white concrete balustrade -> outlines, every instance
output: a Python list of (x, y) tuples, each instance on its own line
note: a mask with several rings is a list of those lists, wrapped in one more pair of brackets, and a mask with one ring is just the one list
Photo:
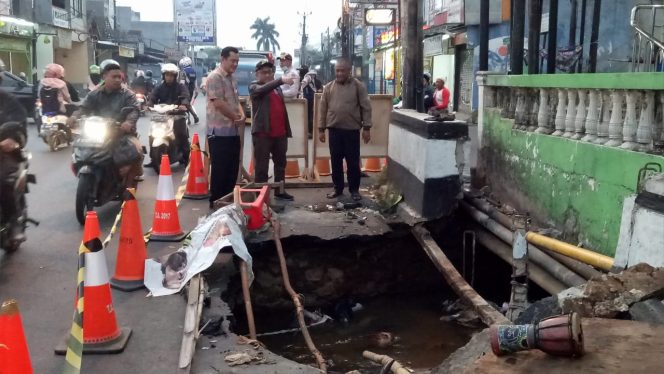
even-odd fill
[(608, 146), (643, 152), (664, 153), (664, 91), (646, 90), (601, 89), (595, 88), (580, 89), (576, 88), (533, 88), (497, 86), (484, 85), (484, 108), (498, 107), (502, 117), (514, 119), (514, 130), (530, 131)]

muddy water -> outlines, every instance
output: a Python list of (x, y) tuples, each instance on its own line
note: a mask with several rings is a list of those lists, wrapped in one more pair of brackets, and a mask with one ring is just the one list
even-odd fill
[[(333, 322), (311, 328), (310, 332), (315, 343), (326, 359), (332, 360), (334, 371), (344, 372), (356, 369), (363, 371), (374, 369), (378, 366), (366, 360), (361, 355), (363, 350), (370, 350), (377, 353), (389, 355), (403, 364), (414, 369), (430, 368), (439, 364), (454, 351), (465, 344), (476, 330), (464, 327), (452, 322), (441, 322), (441, 303), (444, 299), (443, 295), (403, 296), (383, 297), (363, 302), (363, 309), (355, 313), (350, 325), (345, 327)], [(271, 351), (295, 361), (308, 364), (314, 363), (300, 332), (258, 337)], [(296, 325), (293, 314), (287, 313), (279, 316), (272, 313), (268, 315), (257, 315), (258, 332), (275, 331)], [(382, 331), (388, 332), (396, 336), (398, 340), (391, 346), (382, 349), (376, 345), (375, 334)]]

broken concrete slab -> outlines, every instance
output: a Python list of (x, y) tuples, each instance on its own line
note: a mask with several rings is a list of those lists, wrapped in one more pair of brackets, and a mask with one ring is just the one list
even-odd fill
[(664, 268), (655, 268), (646, 264), (638, 264), (618, 274), (605, 274), (598, 278), (594, 278), (583, 285), (565, 290), (558, 295), (559, 304), (563, 313), (576, 312), (585, 317), (591, 317), (612, 318), (617, 316), (621, 313), (627, 312), (632, 304), (655, 297), (662, 296), (664, 292)]

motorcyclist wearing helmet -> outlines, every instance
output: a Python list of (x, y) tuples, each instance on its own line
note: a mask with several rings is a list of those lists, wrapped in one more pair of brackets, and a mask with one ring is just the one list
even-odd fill
[(146, 84), (145, 73), (141, 70), (137, 70), (135, 73), (135, 77), (130, 86), (132, 91), (145, 95), (149, 92), (147, 91), (146, 90)]
[(66, 114), (66, 109), (65, 104), (72, 103), (72, 100), (66, 83), (64, 79), (65, 70), (61, 65), (52, 63), (45, 66), (44, 77), (40, 82), (38, 93), (42, 106), (42, 112), (45, 114)]
[[(15, 192), (15, 184), (18, 177), (17, 173), (22, 157), (21, 149), (27, 144), (27, 133), (26, 129), (27, 119), (27, 114), (24, 108), (12, 94), (0, 89), (0, 204), (7, 217), (9, 218), (12, 240), (16, 242), (24, 241), (23, 227), (17, 220), (19, 215)], [(4, 76), (5, 64), (0, 58), (0, 84)]]
[[(134, 93), (123, 85), (123, 76), (120, 65), (116, 60), (104, 60), (100, 66), (104, 83), (101, 87), (87, 95), (79, 110), (73, 114), (68, 121), (68, 125), (73, 126), (81, 116), (97, 116), (113, 119), (121, 123), (120, 128), (122, 135), (135, 145), (137, 154), (124, 157), (131, 159), (131, 163), (124, 165), (119, 165), (120, 175), (125, 178), (127, 187), (135, 187), (137, 179), (142, 173), (142, 166), (143, 154), (141, 145), (137, 137), (136, 127), (139, 116), (138, 102)], [(127, 112), (123, 112), (123, 108), (133, 108)]]
[[(180, 78), (180, 82), (185, 84), (189, 91), (189, 97), (193, 99), (195, 97), (194, 93), (198, 94), (196, 85), (197, 79), (197, 75), (196, 71), (192, 65), (193, 63), (190, 57), (185, 56), (179, 61), (179, 65), (182, 70), (182, 74)], [(188, 107), (189, 111), (192, 115), (195, 123), (199, 123), (199, 118), (196, 112), (190, 104)]]
[(102, 85), (101, 71), (100, 67), (97, 65), (91, 65), (89, 68), (89, 75), (88, 84), (87, 86), (89, 91), (93, 91), (97, 88), (98, 88), (101, 83)]
[(155, 85), (155, 82), (153, 77), (153, 73), (151, 70), (147, 70), (145, 73), (146, 87), (146, 91), (147, 93), (151, 93), (154, 89)]
[[(178, 111), (183, 114), (187, 112), (190, 102), (189, 90), (185, 85), (177, 81), (179, 69), (176, 65), (170, 63), (162, 65), (162, 81), (152, 92), (149, 97), (148, 106), (151, 107), (156, 104), (161, 104), (178, 105)], [(176, 139), (178, 145), (187, 159), (189, 155), (190, 148), (185, 117), (178, 117), (173, 124), (173, 129)]]

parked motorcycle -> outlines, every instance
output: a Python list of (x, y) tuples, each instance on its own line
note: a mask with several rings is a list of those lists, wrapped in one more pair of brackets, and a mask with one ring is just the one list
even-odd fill
[[(111, 119), (92, 116), (79, 120), (80, 136), (74, 143), (74, 148), (72, 158), (72, 170), (78, 178), (78, 184), (76, 194), (75, 209), (77, 220), (82, 226), (85, 222), (86, 212), (114, 200), (119, 200), (125, 188), (125, 184), (113, 159), (113, 149), (120, 137), (119, 123)], [(124, 112), (133, 108), (124, 108)]]
[(74, 134), (71, 129), (67, 126), (67, 116), (59, 114), (53, 114), (49, 113), (42, 116), (41, 125), (39, 135), (49, 147), (51, 151), (57, 151), (61, 145), (65, 144), (68, 146), (73, 142)]
[[(9, 182), (14, 184), (14, 196), (16, 199), (16, 207), (18, 214), (14, 217), (7, 216), (0, 205), (0, 247), (8, 252), (12, 252), (18, 250), (22, 242), (14, 240), (12, 236), (12, 227), (18, 225), (24, 233), (28, 223), (31, 223), (37, 226), (38, 222), (28, 217), (27, 212), (27, 206), (25, 194), (29, 192), (28, 183), (36, 183), (36, 176), (28, 173), (29, 162), (31, 158), (31, 153), (22, 150), (18, 163), (18, 168), (16, 172), (4, 176)], [(0, 125), (0, 133), (15, 131), (20, 131), (21, 124), (14, 122), (9, 122), (4, 124)], [(4, 155), (2, 157), (13, 157)]]
[(171, 164), (178, 162), (182, 165), (187, 165), (189, 161), (189, 145), (188, 140), (189, 134), (187, 128), (187, 138), (185, 141), (186, 145), (178, 145), (174, 131), (174, 124), (176, 120), (184, 118), (186, 113), (179, 110), (177, 105), (159, 104), (149, 109), (154, 112), (152, 113), (149, 140), (150, 148), (149, 152), (151, 159), (150, 166), (159, 174), (162, 155), (168, 155)]

